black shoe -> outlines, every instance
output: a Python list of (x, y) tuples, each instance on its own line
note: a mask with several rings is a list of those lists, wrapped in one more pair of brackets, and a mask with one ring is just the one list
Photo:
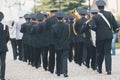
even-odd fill
[(102, 70), (98, 69), (97, 68), (97, 72), (101, 74), (102, 72)]
[(111, 71), (109, 71), (108, 70), (107, 75), (111, 75)]
[(1, 80), (5, 80), (5, 78), (1, 78)]
[(57, 74), (57, 76), (60, 76), (60, 74)]
[(68, 75), (66, 74), (64, 74), (64, 77), (68, 77)]

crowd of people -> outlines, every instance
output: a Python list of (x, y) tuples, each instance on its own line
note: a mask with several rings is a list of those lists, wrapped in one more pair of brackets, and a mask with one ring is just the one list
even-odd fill
[[(30, 65), (36, 68), (37, 69), (42, 66), (44, 66), (43, 67), (45, 71), (50, 71), (48, 72), (53, 73), (55, 72), (59, 77), (62, 73), (64, 77), (68, 77), (68, 59), (71, 63), (73, 61), (77, 64), (81, 66), (82, 64), (86, 66), (87, 68), (91, 68), (98, 71), (98, 73), (102, 73), (102, 64), (105, 57), (105, 61), (106, 71), (108, 75), (111, 75), (112, 68), (111, 49), (111, 45), (113, 36), (113, 32), (116, 33), (119, 31), (119, 25), (115, 19), (112, 13), (108, 11), (105, 11), (104, 8), (106, 4), (103, 0), (96, 1), (96, 3), (98, 7), (98, 10), (92, 10), (88, 13), (87, 10), (82, 8), (77, 11), (79, 14), (79, 19), (76, 18), (76, 17), (69, 14), (66, 14), (62, 11), (56, 10), (52, 10), (51, 9), (49, 17), (46, 13), (30, 14), (25, 14), (24, 16), (20, 16), (18, 21), (12, 22), (12, 26), (6, 26), (5, 30), (3, 30), (4, 26), (1, 22), (0, 25), (0, 32), (2, 37), (0, 37), (0, 49), (1, 69), (1, 80), (5, 80), (5, 59), (7, 48), (6, 42), (8, 41), (8, 32), (6, 28), (10, 27), (9, 28), (9, 30), (10, 40), (12, 45), (13, 51), (13, 59), (16, 60), (17, 58), (21, 61), (27, 62), (29, 66)], [(3, 17), (0, 17), (0, 21), (2, 21)], [(0, 16), (4, 16), (3, 15), (1, 11)], [(56, 71), (54, 70), (55, 68), (56, 66)]]

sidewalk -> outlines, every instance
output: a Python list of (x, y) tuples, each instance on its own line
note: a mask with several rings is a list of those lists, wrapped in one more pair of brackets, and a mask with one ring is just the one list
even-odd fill
[(44, 71), (42, 67), (38, 69), (36, 69), (32, 67), (26, 63), (23, 62), (18, 60), (14, 61), (13, 62), (13, 57), (11, 48), (9, 45), (9, 49), (10, 49), (8, 53), (7, 54), (7, 62), (6, 67), (7, 65), (6, 72), (6, 79), (9, 80), (120, 80), (120, 67), (119, 69), (120, 65), (120, 49), (117, 49), (117, 55), (113, 56), (112, 57), (112, 66), (113, 64), (112, 69), (113, 69), (112, 71), (112, 75), (107, 75), (105, 70), (105, 66), (103, 66), (103, 72), (102, 74), (98, 74), (97, 71), (93, 71), (92, 69), (88, 69), (84, 66), (81, 66), (81, 67), (73, 62), (71, 63), (69, 63), (69, 71), (68, 69), (69, 76), (68, 78), (64, 78), (62, 75), (59, 77), (56, 76), (56, 74), (51, 74), (47, 71)]

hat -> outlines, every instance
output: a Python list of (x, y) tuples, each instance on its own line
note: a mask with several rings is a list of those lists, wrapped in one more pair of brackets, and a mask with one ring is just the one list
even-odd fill
[(30, 18), (35, 19), (36, 19), (36, 14), (30, 14)]
[(57, 12), (59, 10), (56, 9), (52, 9), (54, 10), (50, 10), (50, 12)]
[(0, 22), (4, 17), (4, 15), (1, 11), (0, 14)]
[(29, 19), (30, 18), (30, 14), (25, 14), (24, 17), (25, 19)]
[(99, 13), (98, 12), (96, 9), (92, 9), (90, 12), (90, 13), (95, 14)]
[(36, 16), (36, 20), (37, 19), (41, 21), (44, 19), (44, 14), (40, 13), (39, 12)]
[(97, 0), (96, 3), (97, 6), (105, 6), (106, 4), (104, 0)]
[(70, 15), (69, 14), (69, 19), (74, 19), (74, 16)]
[(79, 14), (86, 15), (87, 14), (87, 10), (85, 9), (79, 9), (78, 12)]
[(69, 18), (69, 14), (65, 14), (64, 17), (64, 19), (68, 19)]
[(56, 18), (57, 17), (62, 17), (60, 18), (64, 17), (65, 14), (61, 11), (59, 11), (55, 13)]

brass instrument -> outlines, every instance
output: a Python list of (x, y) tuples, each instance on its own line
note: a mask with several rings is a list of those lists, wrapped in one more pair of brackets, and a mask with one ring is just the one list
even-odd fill
[(75, 9), (71, 11), (71, 13), (77, 20), (81, 18), (81, 17), (77, 11), (76, 9)]

